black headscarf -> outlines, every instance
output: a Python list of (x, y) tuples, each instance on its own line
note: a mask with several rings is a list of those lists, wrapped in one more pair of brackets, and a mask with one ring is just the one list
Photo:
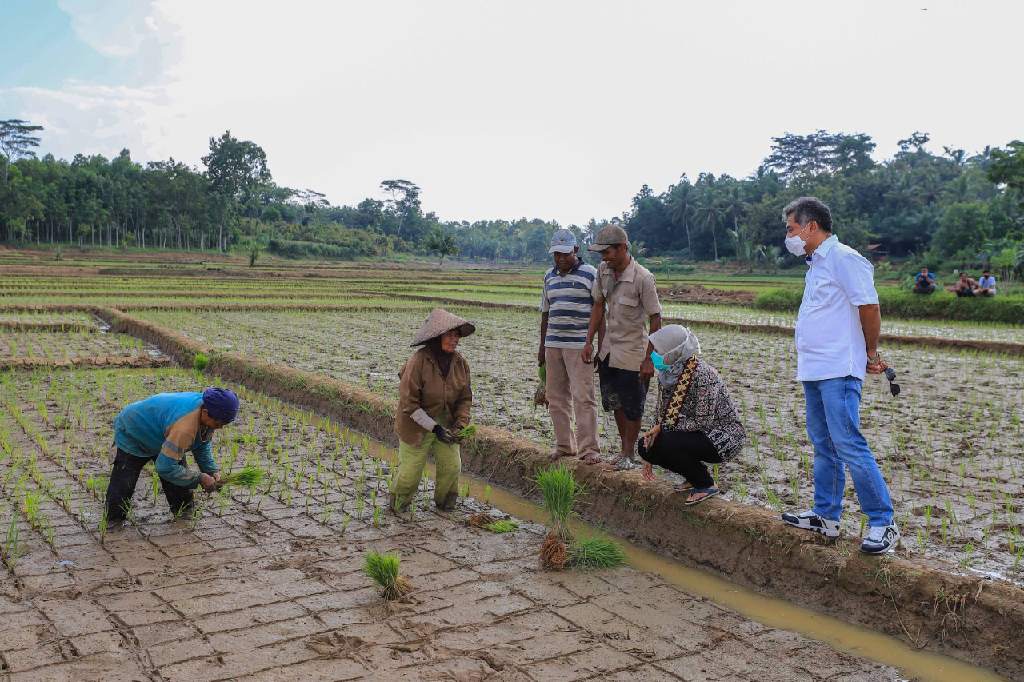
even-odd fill
[(427, 341), (425, 345), (431, 353), (437, 363), (443, 378), (447, 378), (451, 365), (454, 353), (447, 353), (443, 351), (441, 343), (441, 336), (437, 336)]

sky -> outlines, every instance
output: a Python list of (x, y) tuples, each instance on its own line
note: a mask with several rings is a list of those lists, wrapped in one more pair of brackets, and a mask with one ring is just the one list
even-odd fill
[(946, 146), (974, 152), (1024, 137), (1024, 88), (1020, 87), (1019, 27), (1024, 24), (1024, 3), (1014, 0), (702, 0), (406, 0), (247, 2), (227, 0), (0, 0), (0, 118), (22, 118), (44, 126), (40, 151), (69, 159), (77, 153), (112, 155), (127, 147), (137, 162), (175, 158), (198, 167), (211, 139), (225, 131), (263, 146), (277, 184), (323, 191), (333, 204), (354, 204), (368, 196), (384, 198), (378, 183), (388, 178), (405, 178), (421, 186), (424, 208), (447, 220), (545, 218), (571, 225), (622, 214), (643, 183), (661, 192), (687, 172), (748, 176), (768, 154), (772, 137), (821, 129), (868, 134), (877, 142), (876, 159), (888, 158), (912, 131), (929, 132), (936, 153)]

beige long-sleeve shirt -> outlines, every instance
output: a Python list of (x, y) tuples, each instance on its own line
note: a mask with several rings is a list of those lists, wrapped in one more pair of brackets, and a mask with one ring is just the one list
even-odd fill
[(418, 446), (424, 434), (431, 430), (434, 423), (440, 424), (450, 430), (458, 430), (468, 425), (471, 417), (472, 395), (469, 364), (461, 354), (454, 353), (447, 377), (443, 377), (436, 361), (430, 350), (424, 347), (415, 352), (400, 371), (399, 407), (395, 430), (401, 440), (409, 445)]

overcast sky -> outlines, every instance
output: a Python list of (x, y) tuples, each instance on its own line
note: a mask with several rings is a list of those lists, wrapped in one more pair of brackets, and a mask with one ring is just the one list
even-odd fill
[(113, 155), (126, 146), (139, 161), (173, 158), (198, 165), (211, 137), (226, 130), (263, 146), (278, 184), (322, 191), (337, 205), (378, 195), (382, 178), (406, 178), (422, 186), (424, 206), (444, 219), (542, 217), (568, 224), (621, 214), (642, 183), (662, 191), (684, 172), (694, 178), (701, 170), (746, 177), (767, 154), (773, 136), (824, 129), (868, 133), (878, 144), (876, 159), (889, 157), (900, 139), (917, 130), (929, 132), (936, 152), (944, 145), (975, 151), (1024, 137), (1024, 96), (1020, 40), (1024, 3), (1017, 0), (741, 1), (654, 1), (464, 0), (231, 2), (224, 0), (0, 0), (0, 118), (20, 117), (44, 125), (43, 150), (68, 159), (77, 152)]

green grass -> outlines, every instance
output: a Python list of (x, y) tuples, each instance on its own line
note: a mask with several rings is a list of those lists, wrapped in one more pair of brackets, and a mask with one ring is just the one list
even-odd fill
[(606, 539), (594, 537), (582, 540), (571, 545), (569, 549), (568, 565), (575, 567), (599, 569), (616, 567), (625, 563), (626, 556), (622, 548), (617, 544)]

